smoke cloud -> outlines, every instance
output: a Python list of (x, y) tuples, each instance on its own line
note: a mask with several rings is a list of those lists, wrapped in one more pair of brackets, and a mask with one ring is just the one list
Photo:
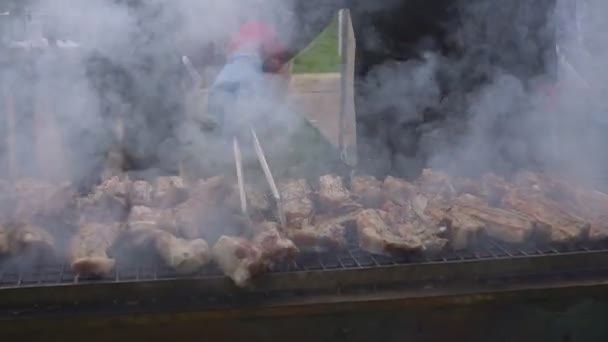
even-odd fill
[[(608, 164), (605, 151), (606, 103), (602, 96), (608, 76), (603, 67), (607, 57), (605, 32), (608, 27), (602, 16), (608, 6), (602, 1), (558, 1), (554, 8), (546, 1), (517, 1), (513, 2), (471, 1), (458, 7), (459, 19), (447, 40), (464, 48), (464, 54), (436, 54), (437, 42), (423, 42), (419, 47), (416, 60), (386, 63), (374, 67), (365, 81), (363, 107), (358, 108), (359, 112), (380, 117), (386, 112), (395, 114), (392, 126), (413, 127), (409, 132), (403, 129), (392, 135), (388, 132), (390, 143), (401, 151), (416, 150), (397, 157), (393, 164), (404, 173), (419, 166), (418, 157), (427, 159), (427, 166), (442, 168), (456, 174), (474, 175), (487, 171), (509, 174), (518, 169), (541, 169), (597, 186), (603, 180)], [(376, 33), (363, 29), (358, 44), (374, 47), (381, 51), (390, 44)], [(440, 120), (424, 120), (425, 116), (439, 115)], [(555, 61), (550, 55), (556, 51), (558, 55)]]

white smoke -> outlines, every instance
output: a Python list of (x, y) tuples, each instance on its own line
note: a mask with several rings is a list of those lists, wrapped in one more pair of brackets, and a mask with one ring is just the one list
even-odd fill
[[(292, 2), (274, 0), (256, 1), (220, 0), (208, 1), (186, 0), (163, 1), (115, 0), (94, 0), (85, 2), (76, 0), (40, 0), (30, 2), (27, 8), (32, 14), (32, 20), (24, 24), (24, 33), (10, 38), (26, 45), (35, 42), (43, 48), (27, 52), (32, 58), (27, 60), (16, 57), (2, 68), (6, 86), (22, 102), (38, 102), (43, 99), (35, 110), (45, 116), (43, 131), (52, 128), (57, 130), (67, 150), (68, 163), (64, 169), (66, 177), (80, 181), (104, 167), (107, 151), (117, 144), (116, 117), (127, 118), (127, 145), (138, 155), (153, 155), (161, 161), (150, 163), (151, 168), (177, 164), (176, 159), (171, 157), (184, 153), (196, 154), (197, 146), (192, 147), (193, 151), (180, 151), (184, 133), (193, 141), (202, 137), (196, 122), (189, 121), (184, 115), (186, 94), (193, 91), (184, 66), (179, 64), (183, 55), (189, 56), (201, 71), (210, 64), (219, 62), (229, 37), (244, 20), (261, 20), (278, 28), (283, 38), (290, 39), (293, 20)], [(24, 161), (18, 167), (18, 177), (29, 174), (45, 178), (51, 171), (36, 164), (31, 152), (37, 138), (28, 128), (34, 123), (26, 116), (20, 114), (24, 107), (20, 102), (15, 115), (20, 121), (13, 125), (16, 144), (13, 154)], [(61, 160), (56, 150), (44, 145), (38, 146), (39, 154), (51, 159)], [(23, 64), (35, 78), (23, 81), (24, 75), (15, 72), (17, 64)], [(53, 48), (47, 45), (57, 38), (60, 48)], [(0, 151), (0, 159), (9, 159), (5, 152)], [(276, 99), (265, 99), (273, 104)], [(91, 67), (93, 56), (96, 64)], [(197, 158), (204, 158), (199, 151)], [(201, 112), (205, 108), (194, 108)]]
[[(382, 144), (388, 141), (406, 154), (393, 160), (393, 167), (404, 173), (420, 167), (418, 157), (427, 161), (426, 166), (443, 168), (455, 173), (475, 174), (480, 172), (493, 171), (509, 174), (519, 168), (540, 169), (585, 181), (599, 182), (608, 169), (608, 159), (603, 151), (608, 104), (603, 95), (608, 79), (604, 66), (607, 55), (605, 2), (592, 0), (567, 1), (558, 0), (555, 9), (545, 1), (517, 1), (513, 2), (471, 1), (458, 7), (459, 20), (453, 24), (450, 40), (465, 47), (465, 53), (440, 56), (434, 53), (429, 58), (413, 61), (391, 62), (375, 66), (364, 81), (365, 86), (363, 106), (357, 108), (360, 117), (377, 115), (379, 121), (386, 112), (394, 114), (390, 126), (403, 125), (393, 133), (380, 131), (375, 132)], [(389, 42), (371, 29), (362, 28), (358, 43), (382, 51)], [(421, 118), (434, 112), (444, 118), (423, 123)], [(434, 46), (421, 42), (418, 55), (423, 55)], [(541, 59), (545, 60), (544, 72), (534, 72), (530, 66), (541, 66)], [(557, 49), (561, 52), (556, 65), (549, 55)], [(362, 148), (377, 141), (365, 141)], [(482, 80), (482, 87), (471, 86)], [(538, 19), (548, 15), (546, 22)], [(547, 55), (538, 54), (544, 48)], [(439, 97), (439, 88), (445, 92)]]

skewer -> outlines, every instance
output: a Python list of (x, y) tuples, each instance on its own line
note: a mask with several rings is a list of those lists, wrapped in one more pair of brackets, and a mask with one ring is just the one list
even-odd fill
[(187, 56), (182, 56), (182, 61), (194, 83), (194, 88), (196, 89), (200, 88), (203, 82), (202, 77), (196, 70)]
[(236, 167), (237, 175), (237, 179), (239, 191), (241, 210), (242, 214), (246, 217), (248, 217), (247, 207), (246, 196), (244, 185), (243, 173), (242, 164), (242, 158), (238, 140), (234, 136), (233, 142), (235, 163)]
[(265, 176), (274, 198), (277, 205), (279, 220), (282, 227), (285, 228), (286, 226), (286, 220), (280, 195), (272, 174), (271, 172), (260, 143), (257, 137), (255, 130), (252, 127), (251, 130), (254, 142), (254, 145), (257, 157)]

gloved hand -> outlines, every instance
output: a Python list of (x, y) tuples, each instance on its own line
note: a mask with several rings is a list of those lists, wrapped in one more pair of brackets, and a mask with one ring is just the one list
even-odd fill
[(262, 86), (264, 79), (264, 66), (278, 64), (273, 62), (282, 49), (273, 31), (266, 25), (256, 22), (250, 22), (241, 26), (240, 30), (234, 35), (228, 49), (228, 60), (212, 85), (209, 92), (208, 105), (209, 119), (205, 128), (214, 129), (219, 126), (219, 130), (223, 130), (226, 124), (227, 116), (234, 113), (234, 106), (240, 96), (249, 89), (255, 89)]

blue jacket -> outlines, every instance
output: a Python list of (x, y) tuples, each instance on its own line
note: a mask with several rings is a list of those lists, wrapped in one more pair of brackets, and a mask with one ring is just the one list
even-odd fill
[(263, 61), (259, 55), (250, 53), (237, 53), (229, 59), (216, 78), (209, 91), (208, 98), (208, 115), (217, 130), (223, 132), (235, 117), (233, 117), (237, 102), (242, 97), (264, 88), (264, 82)]

